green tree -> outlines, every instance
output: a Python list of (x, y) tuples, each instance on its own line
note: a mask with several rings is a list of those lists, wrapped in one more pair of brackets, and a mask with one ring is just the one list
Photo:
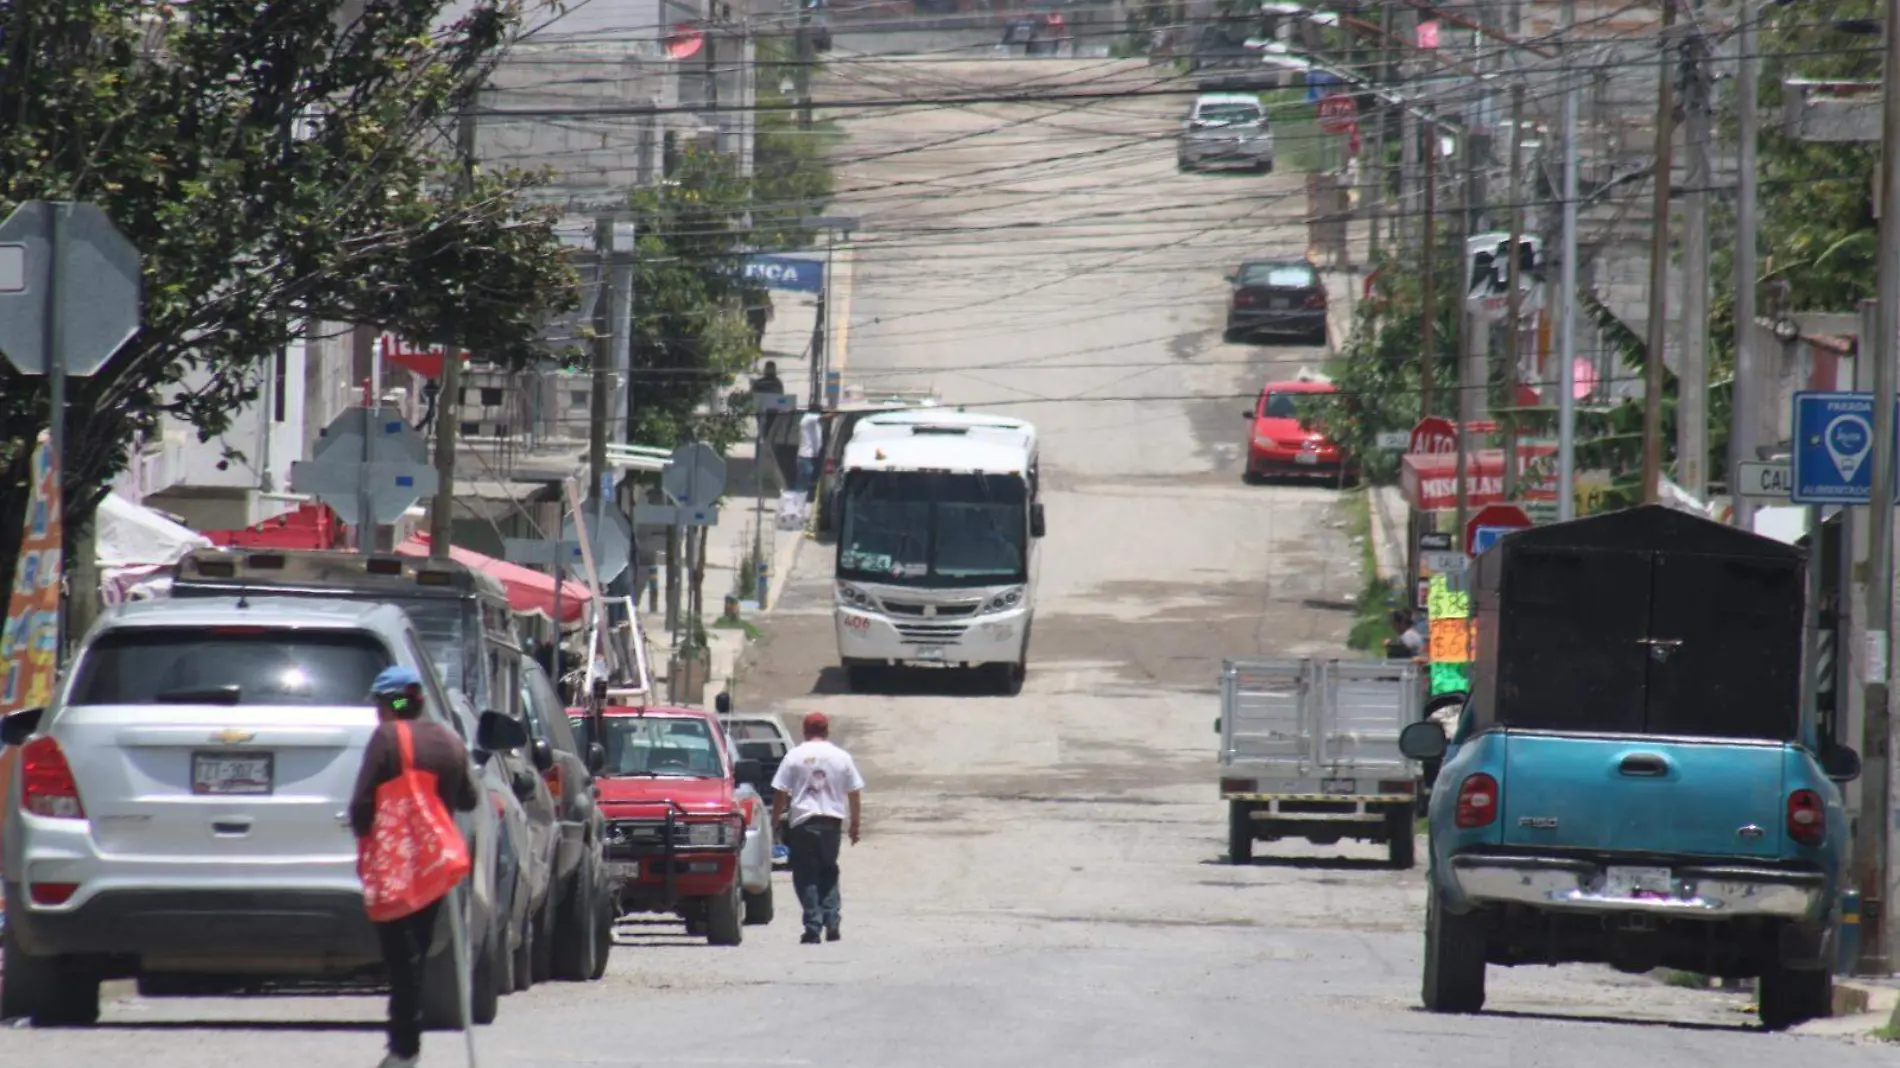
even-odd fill
[[(86, 523), (138, 433), (155, 431), (163, 414), (182, 418), (206, 441), (226, 431), (232, 412), (256, 397), (261, 361), (311, 323), (322, 321), (371, 324), (510, 361), (528, 357), (542, 318), (572, 300), (572, 280), (548, 215), (523, 209), (517, 196), (532, 179), (518, 173), (464, 174), (453, 166), (449, 128), (518, 22), (516, 3), (489, 4), (442, 30), (442, 0), (199, 0), (177, 7), (148, 0), (16, 0), (0, 11), (0, 213), (28, 199), (80, 199), (100, 204), (144, 255), (142, 329), (97, 376), (71, 381), (64, 480), (68, 529)], [(26, 459), (47, 418), (43, 380), (0, 372), (0, 577), (10, 574), (20, 532)]]

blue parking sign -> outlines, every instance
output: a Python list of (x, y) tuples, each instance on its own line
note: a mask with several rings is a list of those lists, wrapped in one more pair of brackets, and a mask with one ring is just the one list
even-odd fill
[(1803, 392), (1795, 393), (1792, 502), (1807, 504), (1867, 504), (1871, 497), (1874, 408), (1873, 394), (1865, 392)]

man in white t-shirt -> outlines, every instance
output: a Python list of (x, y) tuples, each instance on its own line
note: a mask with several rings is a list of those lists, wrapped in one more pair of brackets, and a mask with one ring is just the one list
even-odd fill
[(803, 944), (818, 944), (822, 928), (826, 941), (840, 940), (839, 858), (841, 835), (846, 832), (854, 846), (860, 839), (860, 792), (865, 784), (849, 753), (829, 741), (829, 720), (822, 712), (813, 712), (804, 718), (802, 726), (804, 742), (786, 754), (773, 780), (775, 823), (789, 822), (787, 841), (795, 890), (803, 909)]
[(807, 493), (812, 492), (815, 487), (818, 460), (822, 450), (823, 428), (823, 418), (819, 408), (814, 406), (805, 412), (800, 421), (797, 460), (799, 484), (796, 488)]

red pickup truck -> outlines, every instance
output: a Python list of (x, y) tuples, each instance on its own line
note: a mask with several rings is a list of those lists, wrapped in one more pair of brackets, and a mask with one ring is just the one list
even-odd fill
[(569, 714), (585, 746), (598, 740), (603, 750), (596, 778), (605, 825), (603, 854), (619, 915), (634, 913), (674, 913), (683, 920), (689, 934), (702, 935), (713, 945), (739, 945), (743, 925), (768, 923), (772, 914), (770, 809), (759, 799), (759, 762), (739, 759), (716, 715), (696, 709), (602, 705), (597, 712), (570, 708)]

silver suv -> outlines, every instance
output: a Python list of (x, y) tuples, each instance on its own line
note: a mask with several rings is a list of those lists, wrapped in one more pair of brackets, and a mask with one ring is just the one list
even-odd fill
[[(0, 728), (0, 743), (22, 746), (17, 774), (4, 804), (5, 931), (0, 978), (0, 1018), (30, 1017), (36, 1025), (84, 1025), (97, 1021), (101, 980), (135, 978), (146, 993), (222, 993), (287, 981), (374, 978), (381, 967), (377, 941), (364, 913), (347, 808), (365, 744), (377, 721), (367, 696), (374, 676), (391, 663), (415, 668), (425, 680), (432, 715), (448, 716), (439, 680), (406, 614), (389, 605), (259, 597), (135, 603), (111, 610), (86, 637), (52, 706), (12, 713)], [(467, 895), (468, 955), (478, 1000), (495, 961), (493, 865), (478, 863)], [(425, 1011), (433, 1027), (455, 1026), (458, 1000), (446, 909), (427, 972)], [(475, 724), (451, 719), (458, 733), (487, 749), (525, 745), (519, 725), (494, 714)], [(477, 857), (493, 856), (497, 838), (495, 809), (486, 804), (458, 817)]]
[(1268, 173), (1273, 169), (1274, 145), (1268, 115), (1257, 95), (1249, 93), (1206, 93), (1197, 98), (1183, 124), (1177, 155), (1177, 167), (1183, 171), (1198, 169), (1211, 163), (1237, 165)]

